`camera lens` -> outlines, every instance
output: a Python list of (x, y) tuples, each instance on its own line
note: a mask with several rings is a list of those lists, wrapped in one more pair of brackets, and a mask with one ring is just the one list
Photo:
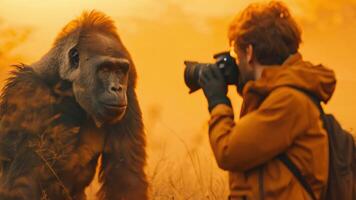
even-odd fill
[(190, 90), (190, 94), (191, 93), (201, 88), (199, 82), (199, 73), (200, 71), (202, 66), (197, 62), (195, 62), (185, 61), (186, 69), (185, 67), (184, 76), (185, 84), (187, 85)]
[[(226, 84), (233, 84), (237, 85), (239, 73), (238, 68), (236, 64), (235, 59), (231, 57), (229, 52), (223, 52), (218, 54), (214, 55), (214, 59), (216, 60), (216, 64), (220, 70), (223, 75), (226, 82)], [(185, 61), (184, 63), (186, 66), (184, 73), (184, 77), (185, 83), (190, 90), (190, 94), (201, 88), (199, 81), (200, 72), (204, 66), (205, 67), (206, 67), (211, 64), (204, 64), (192, 61)]]

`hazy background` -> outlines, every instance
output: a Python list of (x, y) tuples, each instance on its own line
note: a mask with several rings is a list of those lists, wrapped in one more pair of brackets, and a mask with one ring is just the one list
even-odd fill
[[(226, 194), (225, 174), (218, 171), (208, 145), (207, 130), (207, 122), (209, 118), (206, 101), (200, 91), (190, 96), (183, 80), (184, 59), (203, 61), (211, 61), (214, 53), (228, 49), (227, 28), (234, 15), (252, 2), (248, 0), (114, 0), (87, 1), (71, 0), (0, 0), (0, 80), (6, 78), (9, 65), (21, 62), (30, 64), (40, 58), (50, 47), (56, 35), (67, 22), (76, 17), (84, 10), (95, 9), (106, 13), (114, 19), (122, 39), (131, 53), (136, 64), (139, 77), (137, 90), (147, 130), (149, 160), (147, 170), (153, 186), (152, 192), (156, 199), (164, 199), (173, 196), (177, 199), (218, 199)], [(285, 1), (303, 29), (303, 43), (300, 50), (305, 59), (317, 64), (321, 63), (336, 71), (338, 83), (335, 94), (330, 103), (326, 106), (327, 110), (334, 113), (345, 128), (354, 132), (356, 119), (356, 0), (341, 0), (330, 2), (319, 0), (289, 0)], [(242, 100), (236, 95), (234, 87), (229, 90), (237, 113)], [(95, 191), (95, 185), (90, 191)]]

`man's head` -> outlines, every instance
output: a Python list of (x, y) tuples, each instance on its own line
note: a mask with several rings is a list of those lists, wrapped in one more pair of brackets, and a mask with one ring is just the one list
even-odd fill
[(297, 53), (301, 40), (301, 31), (297, 24), (290, 14), (289, 10), (283, 3), (273, 1), (269, 3), (263, 3), (251, 4), (234, 19), (230, 26), (228, 35), (231, 46), (236, 57), (237, 64), (239, 65), (241, 80), (244, 84), (249, 81), (258, 79), (258, 70), (260, 70), (262, 66), (275, 65), (280, 65), (292, 54)]

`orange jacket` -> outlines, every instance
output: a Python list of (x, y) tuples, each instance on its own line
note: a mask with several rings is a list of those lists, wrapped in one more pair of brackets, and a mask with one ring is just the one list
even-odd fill
[(287, 86), (294, 86), (309, 91), (326, 103), (330, 99), (335, 88), (336, 82), (334, 72), (320, 65), (315, 66), (308, 62), (304, 62), (300, 54), (295, 54), (288, 58), (282, 66), (272, 66), (264, 70), (260, 79), (256, 81), (251, 81), (246, 84), (243, 93), (244, 102), (241, 111), (241, 119), (235, 122), (232, 108), (223, 104), (218, 105), (212, 110), (209, 125), (209, 134), (211, 146), (219, 167), (229, 172), (230, 192), (230, 199), (240, 199), (257, 200), (261, 199), (268, 200), (297, 200), (310, 199), (308, 194), (289, 170), (275, 157), (284, 151), (297, 166), (316, 194), (317, 198), (322, 199), (322, 194), (326, 186), (328, 175), (328, 144), (327, 133), (322, 127), (319, 110), (309, 97), (302, 92)]

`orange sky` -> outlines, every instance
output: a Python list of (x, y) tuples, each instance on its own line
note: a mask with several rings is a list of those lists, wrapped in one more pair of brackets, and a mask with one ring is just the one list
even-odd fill
[[(40, 58), (50, 47), (55, 36), (67, 22), (80, 14), (82, 10), (96, 9), (105, 12), (114, 19), (124, 42), (134, 58), (139, 76), (138, 89), (138, 94), (144, 113), (146, 124), (150, 131), (148, 138), (152, 134), (160, 134), (161, 140), (178, 136), (184, 138), (196, 137), (206, 125), (208, 118), (207, 105), (201, 91), (189, 96), (183, 80), (183, 60), (187, 59), (203, 61), (212, 61), (211, 54), (228, 49), (227, 36), (227, 26), (234, 15), (252, 1), (224, 0), (102, 0), (99, 1), (59, 0), (46, 1), (40, 0), (0, 0), (0, 17), (4, 26), (19, 27), (28, 27), (32, 30), (27, 41), (16, 49), (14, 53), (21, 55), (22, 59), (13, 62), (20, 62), (31, 63)], [(356, 58), (355, 54), (356, 50), (356, 0), (340, 0), (331, 3), (321, 0), (290, 0), (286, 2), (302, 27), (303, 31), (303, 43), (301, 47), (301, 51), (305, 58), (315, 63), (322, 63), (337, 71), (338, 84), (335, 95), (326, 109), (333, 112), (346, 129), (356, 128)], [(237, 112), (242, 100), (236, 96), (235, 91), (230, 91), (234, 106)]]

